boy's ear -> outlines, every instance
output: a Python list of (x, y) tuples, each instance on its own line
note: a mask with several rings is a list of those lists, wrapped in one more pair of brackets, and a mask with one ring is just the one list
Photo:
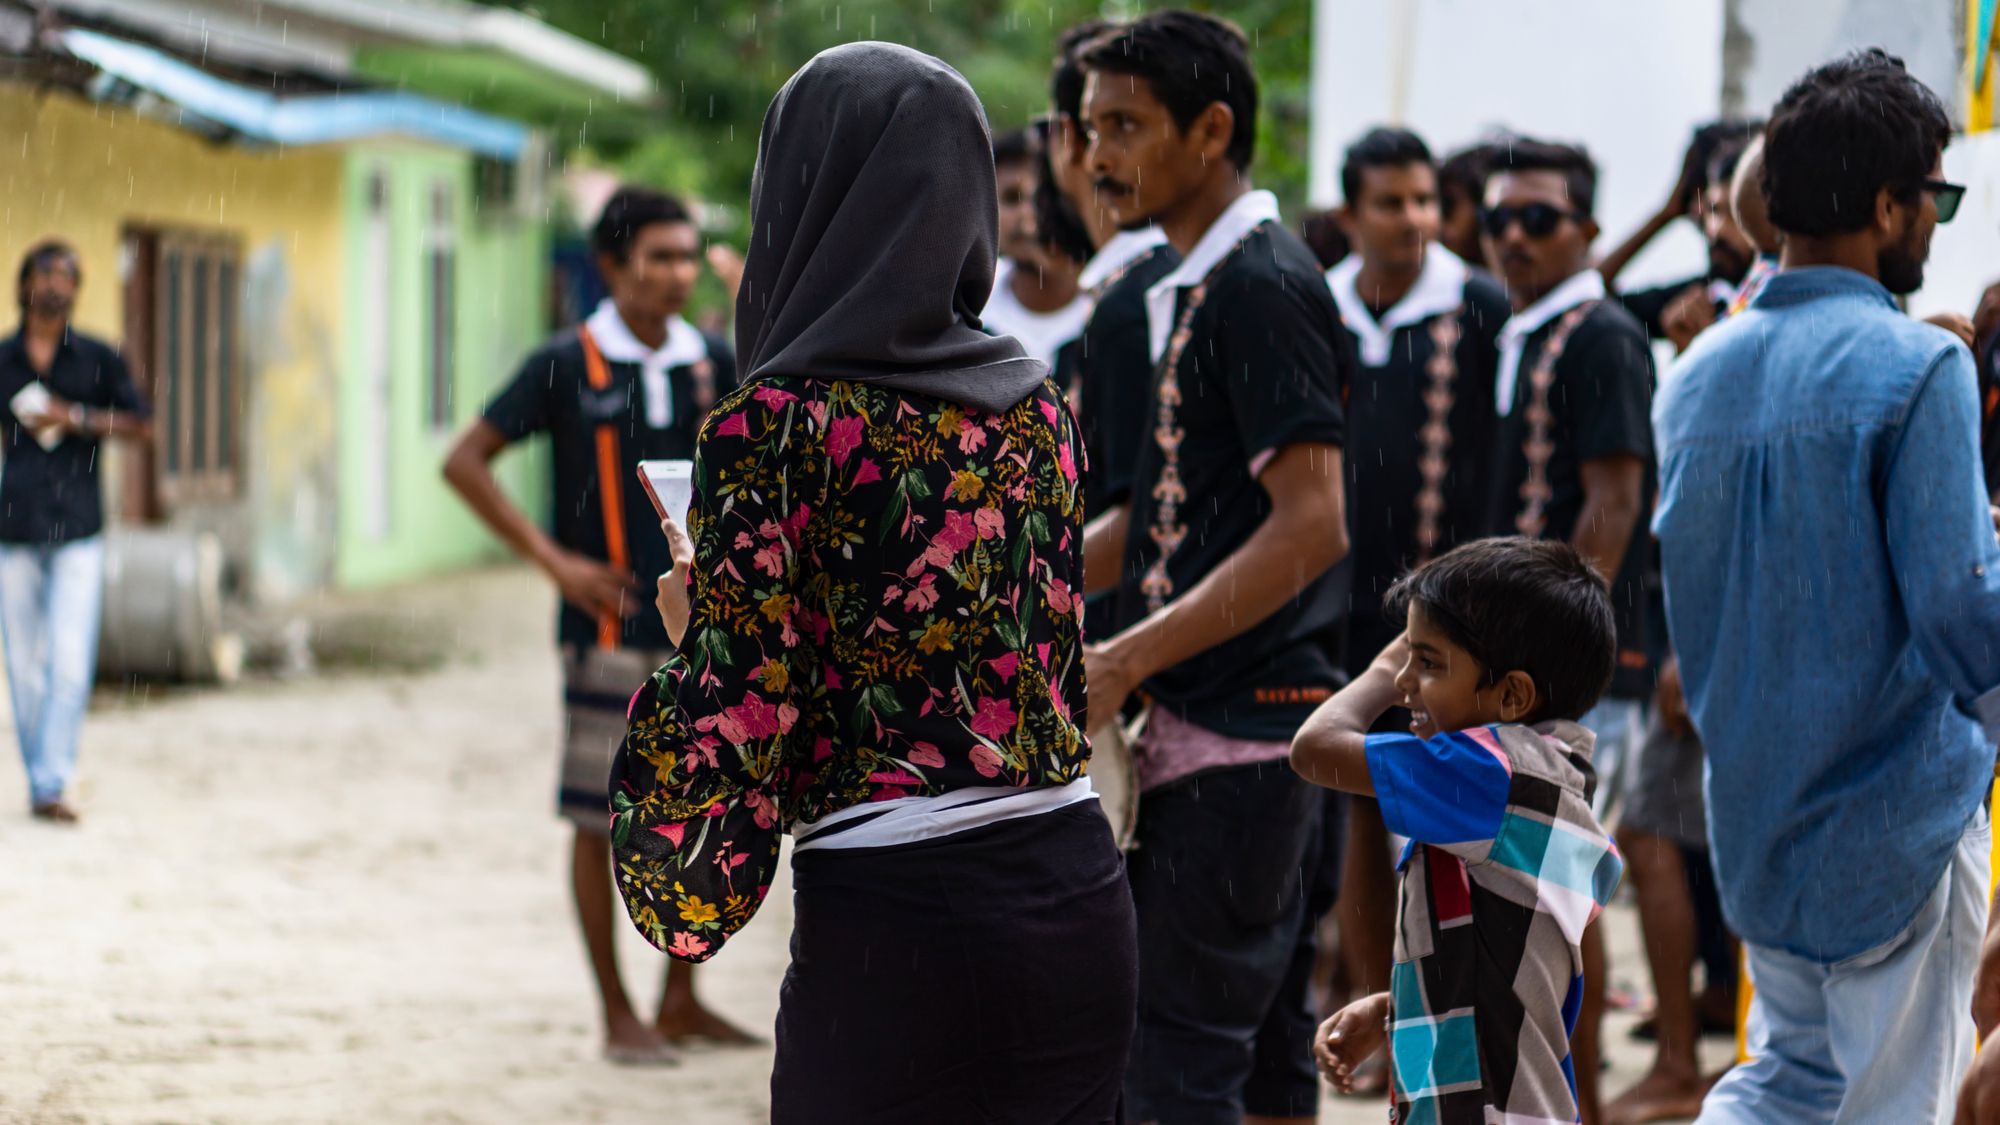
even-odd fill
[(1539, 701), (1534, 681), (1527, 672), (1518, 669), (1508, 672), (1496, 685), (1499, 695), (1499, 703), (1502, 721), (1510, 723), (1521, 722), (1537, 710)]

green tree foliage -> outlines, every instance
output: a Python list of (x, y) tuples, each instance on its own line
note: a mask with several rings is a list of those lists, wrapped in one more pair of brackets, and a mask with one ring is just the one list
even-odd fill
[[(638, 120), (585, 121), (566, 131), (563, 141), (631, 178), (686, 193), (732, 210), (739, 233), (763, 114), (776, 89), (802, 64), (823, 48), (864, 39), (894, 40), (934, 54), (958, 68), (979, 92), (995, 129), (1021, 125), (1046, 109), (1047, 78), (1056, 39), (1064, 28), (1091, 16), (1129, 17), (1149, 6), (1122, 0), (665, 0), (543, 0), (516, 8), (640, 61), (657, 74), (662, 97), (658, 110)], [(1251, 39), (1262, 90), (1259, 151), (1253, 172), (1260, 185), (1277, 191), (1289, 216), (1296, 217), (1305, 192), (1310, 51), (1309, 0), (1193, 0), (1188, 6), (1233, 19)]]

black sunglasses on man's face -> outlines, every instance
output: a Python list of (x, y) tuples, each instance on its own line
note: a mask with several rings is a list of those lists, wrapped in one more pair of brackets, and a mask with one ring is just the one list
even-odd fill
[(1556, 231), (1565, 218), (1583, 218), (1580, 212), (1545, 203), (1536, 202), (1517, 207), (1503, 206), (1486, 208), (1481, 213), (1481, 222), (1487, 234), (1494, 239), (1502, 238), (1512, 224), (1518, 220), (1524, 233), (1530, 238), (1537, 239), (1546, 238)]
[(1937, 179), (1927, 179), (1920, 182), (1921, 189), (1934, 194), (1938, 223), (1949, 223), (1955, 215), (1967, 190), (1965, 186)]

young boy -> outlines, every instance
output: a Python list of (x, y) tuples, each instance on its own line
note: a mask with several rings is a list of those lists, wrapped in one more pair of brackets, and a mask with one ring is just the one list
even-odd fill
[[(1610, 679), (1617, 642), (1612, 607), (1603, 581), (1574, 548), (1560, 541), (1513, 538), (1482, 540), (1457, 548), (1415, 571), (1392, 591), (1390, 606), (1406, 613), (1407, 629), (1364, 673), (1317, 711), (1294, 740), (1291, 762), (1308, 781), (1378, 799), (1388, 828), (1411, 840), (1400, 865), (1402, 888), (1390, 990), (1353, 1003), (1320, 1026), (1313, 1049), (1323, 1073), (1344, 1089), (1359, 1065), (1388, 1041), (1394, 1122), (1577, 1121), (1579, 1114), (1569, 1043), (1583, 992), (1580, 939), (1615, 889), (1622, 867), (1616, 848), (1591, 811), (1593, 735), (1575, 722), (1595, 704)], [(1367, 734), (1382, 713), (1399, 704), (1412, 712), (1411, 733)]]

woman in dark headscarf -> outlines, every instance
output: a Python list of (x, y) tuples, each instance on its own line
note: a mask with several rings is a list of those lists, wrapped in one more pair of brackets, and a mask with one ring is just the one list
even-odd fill
[(773, 1122), (1110, 1122), (1134, 1020), (1135, 927), (1120, 860), (1085, 773), (1080, 458), (1077, 434), (1060, 395), (1012, 339), (984, 334), (976, 316), (993, 285), (997, 216), (989, 134), (974, 92), (944, 63), (903, 47), (865, 42), (821, 53), (780, 91), (765, 120), (751, 202), (753, 232), (736, 311), (746, 385), (713, 409), (700, 439), (689, 533), (669, 525), (678, 565), (661, 583), (661, 609), (679, 652), (638, 695), (611, 785), (619, 882), (634, 922), (660, 949), (702, 961), (753, 914), (774, 877), (782, 832), (794, 836), (794, 958), (783, 985), (773, 1081)]

